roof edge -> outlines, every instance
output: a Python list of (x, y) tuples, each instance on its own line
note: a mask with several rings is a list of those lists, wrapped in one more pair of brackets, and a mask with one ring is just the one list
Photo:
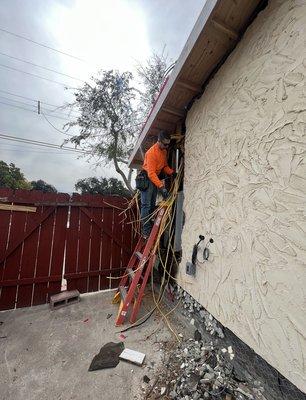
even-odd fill
[(128, 167), (133, 169), (133, 165), (139, 165), (133, 161), (137, 153), (140, 149), (141, 145), (163, 104), (169, 92), (175, 83), (183, 66), (192, 50), (198, 38), (205, 27), (208, 20), (215, 8), (219, 0), (207, 0), (191, 32), (183, 48), (174, 68), (169, 77), (167, 83), (163, 86), (156, 103), (153, 106), (148, 118), (136, 143), (128, 161)]

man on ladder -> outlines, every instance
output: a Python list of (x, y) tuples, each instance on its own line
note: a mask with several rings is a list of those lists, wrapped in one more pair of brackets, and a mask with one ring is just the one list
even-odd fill
[(167, 150), (169, 146), (171, 138), (167, 132), (161, 131), (158, 135), (158, 141), (146, 152), (142, 168), (142, 172), (146, 174), (147, 182), (147, 187), (145, 190), (141, 190), (141, 211), (142, 235), (146, 240), (149, 236), (153, 225), (151, 218), (151, 215), (154, 211), (155, 207), (157, 192), (159, 189), (164, 199), (166, 199), (169, 194), (163, 181), (159, 179), (158, 175), (162, 172), (168, 175), (173, 175), (174, 171), (168, 166), (167, 157)]
[(136, 188), (140, 190), (141, 194), (141, 209), (142, 235), (139, 240), (128, 264), (126, 270), (119, 283), (118, 290), (114, 297), (113, 302), (121, 301), (118, 314), (116, 321), (116, 326), (123, 324), (131, 304), (133, 301), (133, 306), (129, 322), (134, 323), (144, 294), (146, 284), (150, 275), (155, 262), (156, 256), (152, 251), (157, 237), (161, 221), (165, 211), (165, 207), (160, 208), (153, 225), (151, 218), (155, 208), (157, 190), (160, 190), (163, 198), (167, 198), (169, 194), (165, 187), (164, 182), (159, 179), (158, 175), (162, 172), (168, 175), (173, 175), (174, 171), (168, 166), (167, 159), (167, 150), (171, 140), (170, 135), (163, 131), (158, 134), (158, 141), (146, 152), (142, 170), (136, 178)]

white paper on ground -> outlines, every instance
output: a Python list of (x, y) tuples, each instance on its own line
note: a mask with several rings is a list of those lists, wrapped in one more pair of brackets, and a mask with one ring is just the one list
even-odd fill
[(119, 358), (124, 360), (129, 361), (138, 365), (142, 365), (143, 362), (145, 357), (145, 354), (134, 350), (128, 349), (124, 349), (122, 353), (120, 354)]

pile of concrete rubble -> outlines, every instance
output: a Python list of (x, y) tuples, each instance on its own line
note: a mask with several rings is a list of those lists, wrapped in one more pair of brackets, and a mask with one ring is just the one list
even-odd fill
[[(233, 372), (232, 360), (234, 355), (231, 347), (219, 349), (214, 346), (212, 341), (208, 344), (200, 340), (189, 339), (181, 344), (171, 356), (169, 360), (168, 369), (179, 366), (174, 373), (175, 378), (170, 381), (173, 386), (171, 391), (168, 392), (171, 399), (197, 400), (204, 399), (224, 399), (228, 400), (233, 399), (240, 400), (260, 398), (261, 392), (259, 381), (257, 387), (250, 389), (245, 385), (236, 381)], [(199, 332), (196, 330), (195, 335), (198, 339)]]
[[(197, 318), (199, 322), (202, 322), (205, 330), (211, 335), (213, 336), (217, 335), (218, 337), (223, 338), (224, 336), (222, 329), (212, 315), (205, 310), (201, 305), (186, 292), (180, 288), (177, 288), (177, 299), (182, 301), (185, 311), (185, 315), (189, 318), (193, 316)], [(194, 324), (194, 319), (191, 319), (191, 324)]]
[[(159, 378), (150, 389), (148, 399), (157, 399), (162, 398), (180, 400), (202, 400), (206, 399), (239, 400), (264, 400), (263, 389), (259, 381), (243, 382), (238, 379), (234, 369), (233, 362), (235, 355), (232, 346), (223, 347), (221, 338), (225, 337), (217, 321), (198, 303), (188, 294), (178, 288), (177, 297), (181, 299), (186, 315), (189, 319), (191, 325), (195, 325), (193, 338), (183, 340), (183, 335), (179, 335), (182, 340), (180, 344), (168, 354), (168, 358), (165, 362), (162, 370), (158, 372)], [(207, 331), (205, 335), (200, 332), (199, 327)]]

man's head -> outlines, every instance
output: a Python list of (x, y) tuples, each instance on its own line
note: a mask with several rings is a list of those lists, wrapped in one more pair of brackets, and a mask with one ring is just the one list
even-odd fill
[(170, 143), (171, 138), (169, 134), (165, 131), (160, 131), (158, 135), (158, 143), (161, 149), (163, 150), (168, 148)]

